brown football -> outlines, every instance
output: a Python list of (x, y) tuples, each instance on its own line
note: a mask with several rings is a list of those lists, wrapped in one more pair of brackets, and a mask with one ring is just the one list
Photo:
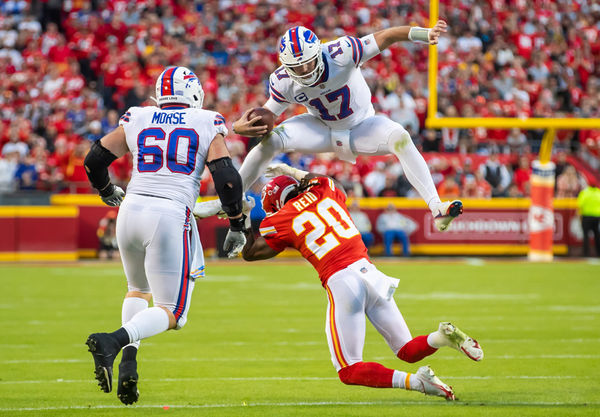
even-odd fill
[(273, 128), (275, 120), (275, 116), (272, 112), (267, 109), (260, 107), (258, 107), (253, 109), (248, 115), (248, 120), (249, 120), (257, 116), (259, 116), (262, 118), (255, 123), (256, 126), (263, 125), (267, 125), (267, 133), (271, 132)]

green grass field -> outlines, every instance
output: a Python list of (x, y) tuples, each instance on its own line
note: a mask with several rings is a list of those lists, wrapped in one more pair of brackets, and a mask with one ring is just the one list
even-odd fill
[[(479, 340), (485, 351), (485, 360), (476, 364), (452, 349), (443, 349), (425, 360), (446, 383), (452, 384), (460, 401), (451, 403), (411, 391), (345, 386), (338, 380), (329, 358), (324, 329), (326, 297), (313, 269), (305, 262), (207, 262), (207, 278), (197, 282), (187, 326), (179, 332), (171, 331), (143, 342), (139, 355), (141, 401), (125, 408), (113, 394), (102, 393), (94, 382), (92, 359), (84, 343), (89, 332), (114, 330), (120, 326), (121, 303), (126, 287), (120, 263), (83, 263), (70, 265), (0, 266), (0, 416), (362, 416), (600, 416), (600, 302), (600, 265), (583, 262), (530, 263), (431, 259), (422, 261), (375, 262), (383, 272), (402, 279), (395, 297), (415, 337), (435, 329), (439, 321), (451, 320)], [(414, 372), (421, 364), (407, 364), (396, 359), (380, 336), (369, 327), (363, 359)]]

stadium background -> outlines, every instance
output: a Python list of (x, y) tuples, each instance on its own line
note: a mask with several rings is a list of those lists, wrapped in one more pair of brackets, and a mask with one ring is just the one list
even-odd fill
[[(521, 257), (505, 260), (463, 257), (373, 260), (382, 272), (402, 279), (395, 297), (414, 335), (426, 333), (439, 321), (453, 320), (480, 341), (487, 355), (481, 363), (470, 362), (449, 349), (440, 351), (426, 362), (457, 391), (460, 401), (453, 404), (411, 393), (341, 385), (331, 365), (323, 330), (326, 300), (314, 271), (306, 262), (289, 259), (255, 264), (207, 259), (207, 276), (197, 285), (187, 327), (143, 342), (140, 353), (141, 401), (127, 408), (95, 385), (89, 356), (83, 343), (90, 331), (118, 327), (125, 284), (120, 262), (69, 261), (96, 255), (98, 222), (109, 210), (89, 188), (81, 164), (90, 143), (116, 126), (120, 113), (130, 105), (148, 104), (154, 79), (167, 64), (189, 65), (202, 79), (208, 106), (222, 112), (230, 125), (244, 109), (262, 104), (266, 97), (266, 76), (276, 65), (277, 37), (296, 22), (313, 28), (323, 41), (348, 33), (362, 35), (396, 23), (428, 26), (429, 2), (385, 0), (311, 1), (17, 1), (0, 1), (0, 261), (0, 268), (0, 416), (115, 416), (128, 415), (231, 416), (529, 416), (596, 416), (600, 413), (598, 335), (598, 262), (562, 258), (552, 263), (525, 263)], [(440, 12), (452, 29), (439, 48), (438, 117), (563, 117), (595, 118), (600, 117), (600, 8), (596, 1), (498, 1), (441, 0)], [(454, 247), (472, 254), (526, 254), (531, 165), (541, 146), (543, 131), (470, 128), (428, 130), (424, 124), (428, 116), (427, 47), (402, 43), (363, 66), (377, 110), (407, 125), (428, 162), (442, 195), (458, 195), (466, 201), (466, 222), (454, 224), (472, 239), (483, 229), (495, 228), (490, 240), (426, 242), (414, 245), (416, 254), (451, 254)], [(354, 167), (327, 156), (288, 155), (283, 159), (299, 166), (336, 175), (372, 217), (392, 202), (404, 213), (427, 222), (425, 207), (406, 183), (394, 158), (361, 160)], [(556, 253), (580, 254), (573, 196), (598, 174), (600, 130), (558, 130), (552, 158), (557, 165), (555, 212)], [(491, 199), (492, 187), (476, 172), (495, 152), (508, 173), (509, 189)], [(390, 367), (415, 371), (418, 367), (399, 363), (373, 329), (368, 326), (364, 360), (377, 360)], [(252, 143), (232, 134), (227, 141), (238, 165)], [(111, 167), (113, 179), (125, 183), (130, 168), (125, 157)], [(216, 228), (225, 224), (212, 219), (202, 237), (216, 244)], [(213, 194), (208, 175), (201, 190), (206, 199)], [(293, 107), (284, 117), (303, 111)]]
[[(388, 26), (406, 24), (429, 26), (429, 1), (422, 0), (410, 2), (366, 0), (340, 1), (296, 0), (239, 2), (240, 1), (32, 1), (2, 1), (0, 28), (1, 111), (0, 142), (0, 222), (13, 233), (0, 249), (3, 259), (95, 257), (97, 223), (105, 212), (89, 185), (81, 163), (91, 143), (115, 127), (121, 114), (130, 106), (151, 104), (155, 78), (166, 65), (184, 65), (195, 69), (206, 93), (205, 107), (222, 113), (230, 125), (245, 109), (258, 106), (266, 101), (268, 75), (277, 65), (277, 37), (291, 25), (302, 24), (315, 30), (324, 42), (347, 33), (363, 35)], [(439, 236), (428, 240), (423, 210), (415, 218), (423, 226), (413, 240), (415, 254), (523, 254), (527, 252), (526, 214), (530, 192), (531, 162), (538, 154), (544, 131), (482, 127), (426, 129), (426, 117), (600, 118), (600, 5), (591, 1), (445, 1), (439, 2), (439, 13), (451, 27), (438, 46), (437, 115), (428, 114), (428, 47), (401, 42), (362, 66), (371, 89), (376, 110), (403, 124), (425, 156), (442, 199), (459, 197), (467, 200), (467, 208), (482, 209), (462, 229), (478, 233), (453, 237), (454, 250)], [(333, 175), (344, 184), (350, 196), (359, 198), (373, 220), (390, 201), (406, 214), (414, 207), (423, 209), (395, 157), (360, 158), (356, 166), (339, 160), (333, 155), (286, 154), (279, 159), (301, 168)], [(562, 199), (555, 208), (564, 211), (555, 222), (554, 253), (580, 255), (581, 234), (573, 200), (587, 183), (599, 180), (600, 129), (558, 130), (552, 159), (556, 162), (556, 197)], [(44, 216), (44, 210), (27, 210), (22, 204), (80, 207), (78, 211), (48, 211), (50, 218), (74, 217), (76, 241), (61, 242), (62, 255), (26, 254), (44, 249), (19, 225)], [(255, 141), (231, 133), (227, 141), (237, 166)], [(132, 166), (127, 156), (111, 165), (111, 178), (124, 187)], [(215, 248), (219, 223), (207, 222), (207, 249)], [(200, 195), (214, 196), (211, 178), (206, 170)], [(279, 120), (305, 111), (301, 106), (291, 106)], [(500, 169), (499, 179), (485, 175), (487, 166)], [(370, 201), (371, 197), (406, 197), (410, 200)], [(380, 253), (380, 238), (376, 232), (375, 254)], [(502, 235), (515, 230), (514, 239), (502, 239)], [(500, 203), (496, 198), (511, 198)]]

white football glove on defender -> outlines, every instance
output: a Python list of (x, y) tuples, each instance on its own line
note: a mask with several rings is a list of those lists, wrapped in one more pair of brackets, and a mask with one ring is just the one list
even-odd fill
[(100, 192), (100, 196), (102, 200), (106, 205), (114, 207), (120, 206), (123, 200), (125, 193), (122, 188), (114, 184), (110, 184), (107, 188)]
[(299, 181), (305, 177), (309, 173), (307, 172), (290, 166), (284, 163), (279, 163), (268, 166), (265, 172), (265, 176), (270, 178), (279, 176), (284, 175), (290, 176), (294, 178)]

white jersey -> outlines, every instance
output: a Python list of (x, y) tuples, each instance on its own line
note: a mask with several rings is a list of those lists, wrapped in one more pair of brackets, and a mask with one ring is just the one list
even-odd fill
[(192, 208), (199, 194), (200, 178), (204, 170), (209, 146), (217, 134), (228, 135), (224, 117), (216, 112), (200, 109), (171, 106), (167, 109), (150, 106), (148, 107), (131, 107), (121, 118), (119, 124), (124, 127), (128, 147), (132, 155), (133, 167), (131, 179), (127, 187), (127, 193), (162, 197), (180, 202)]
[(295, 103), (304, 105), (309, 113), (320, 119), (329, 127), (336, 130), (350, 129), (375, 113), (371, 100), (371, 92), (360, 70), (360, 65), (380, 53), (379, 48), (372, 34), (359, 39), (349, 36), (345, 36), (330, 42), (323, 44), (323, 54), (324, 70), (321, 78), (314, 86), (304, 87), (292, 80), (282, 65), (270, 75), (269, 85), (270, 95), (265, 107), (277, 115), (281, 114), (290, 103)]

